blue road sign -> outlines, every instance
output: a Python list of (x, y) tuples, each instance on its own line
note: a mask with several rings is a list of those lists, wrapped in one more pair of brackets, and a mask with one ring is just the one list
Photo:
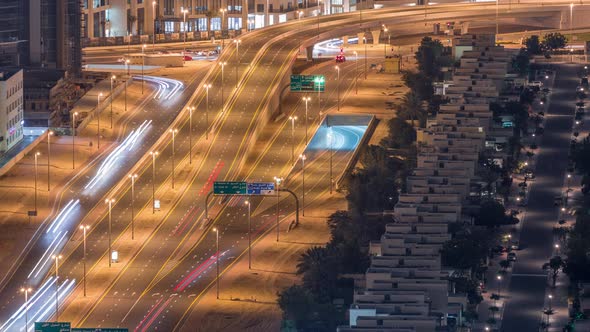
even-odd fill
[(247, 191), (249, 195), (274, 195), (275, 193), (275, 183), (273, 182), (267, 182), (265, 183), (248, 183), (247, 186)]
[(34, 328), (35, 332), (70, 332), (71, 330), (71, 323), (69, 322), (35, 322), (34, 324)]

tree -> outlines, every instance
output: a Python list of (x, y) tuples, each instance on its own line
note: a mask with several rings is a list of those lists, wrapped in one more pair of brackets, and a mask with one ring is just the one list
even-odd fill
[(590, 136), (588, 136), (577, 144), (574, 150), (572, 155), (575, 166), (579, 171), (585, 174), (590, 174)]
[(297, 275), (303, 275), (303, 286), (309, 290), (317, 302), (322, 303), (329, 302), (335, 292), (338, 271), (335, 268), (331, 250), (327, 248), (315, 246), (308, 249), (303, 253), (297, 266)]
[(388, 134), (380, 143), (383, 147), (397, 149), (406, 148), (413, 144), (416, 140), (416, 132), (414, 128), (404, 120), (400, 118), (396, 117), (389, 120), (388, 125), (389, 129)]
[(510, 267), (510, 262), (507, 260), (501, 260), (499, 263), (500, 267), (505, 271)]
[(286, 320), (292, 320), (298, 328), (302, 328), (312, 317), (313, 309), (315, 305), (312, 294), (304, 287), (300, 285), (293, 285), (281, 291), (278, 295), (278, 304), (283, 313), (283, 318)]
[[(566, 250), (567, 254), (566, 265), (563, 271), (574, 281), (586, 280), (590, 279), (590, 241), (587, 240), (590, 238), (590, 215), (585, 213), (583, 214), (578, 214), (576, 222), (569, 233)], [(587, 204), (584, 209), (588, 209)]]
[(523, 40), (523, 44), (525, 47), (528, 54), (532, 56), (533, 55), (538, 55), (543, 53), (542, 44), (541, 46), (540, 40), (538, 35), (533, 35)]
[(426, 76), (423, 72), (404, 71), (402, 74), (402, 79), (405, 85), (413, 92), (422, 100), (428, 101), (432, 99), (434, 94), (433, 79)]
[(545, 35), (541, 44), (541, 46), (544, 50), (551, 51), (564, 48), (567, 44), (568, 40), (565, 36), (558, 32), (553, 33), (553, 32)]
[(565, 263), (562, 259), (561, 256), (554, 256), (548, 262), (543, 265), (543, 270), (550, 270), (552, 281), (552, 287), (555, 287), (556, 281), (556, 280), (561, 269), (565, 267)]
[(521, 75), (525, 75), (528, 73), (529, 69), (530, 60), (529, 59), (529, 55), (525, 48), (521, 48), (520, 52), (512, 59), (512, 63), (511, 64), (513, 69), (519, 73)]
[(498, 202), (490, 199), (491, 200), (486, 200), (481, 203), (480, 208), (479, 215), (476, 216), (475, 220), (475, 224), (483, 226), (490, 228), (496, 227), (507, 224), (509, 222), (506, 215), (504, 206)]
[(526, 133), (528, 125), (528, 111), (522, 103), (518, 102), (510, 101), (505, 104), (505, 110), (507, 114), (513, 116), (515, 125), (514, 128), (515, 132), (515, 136), (520, 137), (522, 132)]
[(420, 45), (415, 55), (418, 65), (418, 69), (428, 77), (434, 79), (438, 78), (440, 73), (441, 65), (443, 65), (445, 60), (443, 58), (444, 47), (439, 40), (434, 40), (430, 37), (424, 37), (421, 41)]
[(421, 125), (426, 119), (427, 115), (422, 102), (418, 95), (411, 91), (406, 93), (403, 97), (401, 102), (397, 108), (398, 116), (404, 119), (411, 120), (413, 128), (415, 125), (415, 120), (419, 120)]

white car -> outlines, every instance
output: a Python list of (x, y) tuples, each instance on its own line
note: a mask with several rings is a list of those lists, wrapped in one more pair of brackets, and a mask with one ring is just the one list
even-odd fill
[(540, 81), (532, 81), (531, 83), (530, 81), (528, 85), (531, 86), (542, 87), (543, 85), (544, 84)]

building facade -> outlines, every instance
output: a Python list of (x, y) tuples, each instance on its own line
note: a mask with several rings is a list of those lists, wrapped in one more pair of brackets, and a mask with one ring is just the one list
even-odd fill
[(130, 35), (140, 35), (167, 34), (185, 32), (208, 32), (234, 30), (251, 30), (284, 22), (301, 17), (341, 13), (356, 10), (360, 8), (369, 9), (374, 5), (372, 0), (236, 0), (102, 0), (83, 0), (83, 21), (87, 23), (83, 29), (83, 38), (118, 37)]
[(21, 141), (23, 137), (23, 127), (22, 123), (23, 119), (23, 71), (19, 69), (0, 69), (0, 152), (5, 152)]

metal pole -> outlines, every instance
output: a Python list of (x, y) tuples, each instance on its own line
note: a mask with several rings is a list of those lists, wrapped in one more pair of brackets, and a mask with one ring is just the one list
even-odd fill
[(86, 254), (86, 232), (89, 227), (90, 226), (81, 225), (80, 227), (83, 231), (83, 295), (85, 298), (87, 294), (86, 281)]
[(307, 146), (308, 142), (308, 103), (310, 99), (310, 97), (304, 97), (305, 103), (305, 143)]
[(155, 52), (155, 48), (156, 30), (156, 11), (155, 9), (157, 2), (155, 1), (152, 2), (153, 14), (154, 18), (153, 16), (154, 21), (153, 25), (154, 29), (153, 34), (153, 46), (152, 51)]
[(300, 157), (302, 162), (302, 215), (305, 216), (305, 163), (306, 157), (303, 153)]
[(108, 255), (108, 263), (109, 267), (111, 267), (111, 263), (112, 245), (111, 233), (112, 231), (112, 212), (111, 214), (112, 208), (112, 203), (115, 199), (109, 199), (107, 200), (108, 206), (108, 246), (109, 250)]
[(206, 113), (205, 111), (206, 119), (206, 140), (208, 140), (209, 126), (208, 113), (209, 115), (209, 89), (211, 86), (211, 84), (207, 84), (206, 87)]
[(48, 193), (50, 190), (50, 165), (51, 145), (50, 138), (53, 134), (53, 132), (49, 130), (48, 129), (47, 140), (48, 141), (47, 148), (48, 155), (47, 164), (47, 179), (48, 177), (47, 183)]
[(330, 148), (329, 146), (330, 152), (330, 158), (329, 162), (330, 166), (330, 194), (332, 194), (333, 190), (333, 185), (334, 181), (333, 174), (333, 135), (332, 129), (333, 128), (329, 127), (329, 133), (328, 133), (330, 140)]
[(189, 164), (192, 164), (192, 117), (193, 107), (189, 107)]
[[(100, 113), (99, 109), (100, 103), (100, 97), (102, 97), (102, 93), (99, 93), (97, 96), (97, 104), (96, 108), (97, 118), (97, 149), (100, 149)], [(111, 81), (111, 101), (112, 99), (112, 79)], [(112, 113), (112, 101), (111, 103), (111, 115)]]
[(354, 51), (355, 57), (355, 94), (358, 95), (358, 52)]
[(224, 109), (224, 72), (224, 68), (226, 64), (226, 62), (221, 62), (223, 63), (220, 63), (222, 69), (221, 84), (221, 100), (222, 98), (221, 110), (223, 113)]
[(365, 52), (364, 60), (365, 66), (364, 75), (365, 81), (367, 78), (367, 73), (368, 69), (367, 60), (367, 48), (366, 37), (363, 37), (364, 47), (364, 54)]
[(34, 167), (35, 171), (34, 182), (35, 187), (34, 190), (34, 210), (37, 211), (37, 192), (38, 172), (38, 157), (40, 153), (38, 151), (36, 154), (35, 152), (34, 159), (35, 162)]
[(337, 111), (340, 111), (340, 69), (337, 65), (336, 67), (337, 73)]
[(75, 127), (75, 120), (77, 113), (78, 112), (74, 112), (72, 115), (72, 169), (75, 169), (75, 138), (76, 134)]
[[(127, 89), (128, 81), (130, 77), (130, 67), (129, 62), (131, 61), (127, 59), (126, 61), (127, 77), (125, 81), (124, 82), (124, 104), (125, 102), (124, 108), (125, 113), (127, 110)], [(113, 120), (112, 113), (111, 114), (111, 130), (113, 125), (112, 124)]]
[(282, 179), (282, 178), (275, 177), (274, 179), (276, 183), (277, 202), (276, 207), (276, 224), (277, 240), (275, 241), (279, 242), (279, 212), (280, 192), (280, 186)]
[(249, 269), (251, 269), (251, 202), (249, 197), (247, 201), (246, 200), (246, 204), (248, 207), (248, 261)]
[[(110, 97), (110, 117), (111, 121), (110, 128), (112, 129), (113, 108), (113, 82), (116, 78), (116, 76), (114, 74), (111, 78), (110, 85), (111, 90)], [(99, 115), (100, 117), (100, 114)]]
[(145, 56), (145, 49), (146, 45), (144, 44), (142, 47), (142, 66), (141, 70), (142, 74), (142, 82), (141, 86), (142, 96), (144, 93), (144, 74)]
[(178, 131), (178, 129), (171, 129), (170, 131), (172, 134), (172, 189), (174, 189), (175, 179), (175, 135)]
[(292, 152), (291, 157), (291, 161), (294, 161), (294, 148), (295, 142), (294, 121), (298, 118), (295, 116), (291, 116), (290, 115), (289, 120), (291, 120), (291, 148)]
[(62, 257), (62, 255), (55, 255), (51, 257), (55, 260), (55, 267), (56, 287), (55, 303), (56, 305), (56, 320), (54, 321), (58, 322), (59, 320), (59, 304), (58, 300), (59, 296), (59, 267), (58, 262)]
[(25, 332), (29, 331), (28, 330), (28, 292), (31, 290), (28, 288), (25, 288), (21, 289), (21, 292), (24, 292), (25, 296), (25, 309), (24, 307), (25, 315)]
[(216, 235), (216, 272), (217, 276), (216, 281), (216, 298), (219, 299), (219, 281), (220, 283), (219, 276), (219, 258), (220, 254), (219, 249), (219, 229), (215, 228), (213, 230), (215, 231)]
[(134, 209), (134, 198), (135, 196), (134, 191), (135, 177), (136, 179), (138, 175), (136, 174), (134, 174), (129, 176), (131, 179), (131, 236), (133, 241), (134, 239), (134, 214), (135, 216)]
[(152, 202), (153, 214), (155, 214), (155, 172), (156, 174), (155, 165), (155, 159), (158, 153), (159, 152), (153, 152), (153, 151), (149, 153), (152, 155)]

